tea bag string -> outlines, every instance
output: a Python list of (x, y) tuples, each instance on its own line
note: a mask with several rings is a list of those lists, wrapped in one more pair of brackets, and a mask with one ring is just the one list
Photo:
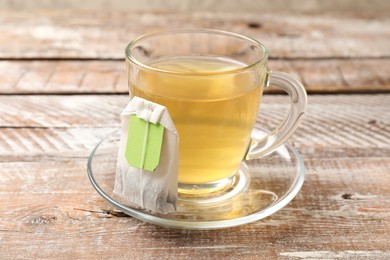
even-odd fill
[[(148, 139), (149, 125), (149, 121), (146, 121), (146, 125), (143, 142), (142, 150), (141, 165), (141, 169), (145, 168), (144, 167), (146, 154), (146, 148)], [(147, 119), (148, 120), (149, 120), (149, 116), (150, 112), (148, 110)]]
[(141, 174), (140, 179), (141, 185), (140, 189), (141, 197), (141, 207), (144, 207), (143, 185), (143, 178), (142, 178), (144, 173), (143, 172), (146, 154), (146, 149), (148, 140), (149, 128), (149, 122), (151, 114), (153, 110), (151, 106), (151, 104), (147, 103), (145, 108), (146, 112), (146, 123), (145, 127), (146, 127), (144, 135), (142, 150), (141, 163)]

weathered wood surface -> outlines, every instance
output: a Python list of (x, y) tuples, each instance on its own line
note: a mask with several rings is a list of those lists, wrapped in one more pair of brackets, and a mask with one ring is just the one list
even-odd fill
[(128, 90), (124, 70), (124, 48), (128, 42), (136, 37), (148, 32), (169, 28), (174, 24), (183, 28), (194, 27), (218, 28), (245, 34), (262, 41), (269, 49), (271, 53), (270, 69), (289, 72), (303, 82), (309, 92), (318, 93), (351, 92), (390, 92), (390, 48), (388, 42), (390, 35), (390, 19), (383, 15), (374, 16), (366, 14), (325, 14), (319, 15), (279, 13), (253, 14), (196, 12), (192, 14), (177, 13), (101, 11), (16, 11), (0, 11), (0, 85), (0, 94), (29, 93), (124, 93)]
[[(390, 257), (389, 240), (390, 222), (390, 116), (387, 110), (390, 99), (390, 94), (371, 95), (317, 95), (309, 97), (310, 106), (303, 123), (291, 141), (298, 149), (304, 158), (307, 171), (306, 181), (299, 195), (285, 208), (264, 220), (240, 227), (214, 231), (190, 231), (166, 229), (147, 224), (127, 216), (111, 207), (93, 190), (86, 175), (86, 158), (94, 145), (106, 134), (119, 126), (118, 112), (126, 105), (127, 95), (106, 95), (0, 96), (0, 213), (0, 259), (21, 258), (57, 259), (136, 258), (235, 258), (240, 257), (252, 259), (267, 258), (289, 259), (359, 258), (386, 259)], [(275, 125), (288, 109), (286, 96), (271, 95), (264, 98), (261, 123), (269, 126)]]
[[(0, 61), (0, 94), (31, 94), (42, 93), (46, 94), (65, 93), (128, 93), (127, 81), (124, 61), (4, 61)], [(268, 65), (271, 70), (289, 73), (302, 82), (308, 91), (314, 93), (319, 92), (324, 93), (347, 92), (390, 92), (390, 59), (363, 59), (349, 60), (331, 59), (329, 60), (271, 60)]]
[[(361, 259), (390, 259), (390, 94), (378, 94), (389, 92), (390, 20), (385, 11), (374, 15), (358, 13), (354, 14), (228, 13), (196, 12), (192, 14), (155, 12), (87, 11), (2, 11), (0, 18), (0, 259), (189, 259), (237, 258), (250, 259), (329, 259), (338, 258)], [(372, 94), (324, 95), (309, 95), (309, 107), (302, 124), (290, 141), (299, 151), (304, 158), (307, 171), (306, 181), (299, 195), (286, 207), (264, 220), (239, 227), (215, 231), (191, 231), (166, 229), (147, 224), (127, 216), (111, 207), (92, 189), (86, 174), (86, 160), (93, 146), (108, 133), (119, 127), (119, 114), (128, 101), (123, 56), (123, 49), (127, 42), (144, 33), (168, 28), (173, 25), (184, 27), (212, 27), (246, 34), (261, 40), (271, 51), (270, 69), (288, 72), (303, 82), (310, 92), (363, 92)], [(286, 96), (271, 95), (264, 97), (259, 124), (271, 128), (283, 118), (288, 108)]]
[[(306, 112), (305, 119), (300, 128), (302, 132), (302, 143), (309, 141), (313, 138), (317, 138), (313, 143), (326, 145), (339, 144), (354, 145), (358, 144), (367, 145), (372, 144), (379, 147), (390, 143), (390, 113), (387, 109), (390, 103), (390, 94), (384, 94), (356, 95), (347, 94), (343, 95), (310, 95), (308, 111)], [(119, 127), (120, 113), (125, 107), (129, 100), (128, 95), (54, 95), (50, 96), (44, 95), (18, 95), (12, 96), (0, 95), (0, 125), (2, 129), (12, 128), (45, 128), (90, 127)], [(260, 106), (260, 117), (265, 125), (274, 125), (283, 118), (290, 102), (285, 95), (265, 95)], [(356, 136), (356, 140), (348, 142), (347, 140)], [(336, 134), (345, 134), (338, 139)], [(376, 137), (377, 134), (383, 137)]]
[(190, 12), (196, 10), (218, 12), (222, 11), (251, 12), (266, 13), (284, 10), (296, 13), (319, 13), (339, 11), (347, 12), (379, 14), (388, 14), (390, 11), (390, 3), (385, 1), (373, 2), (369, 0), (330, 0), (326, 2), (319, 0), (300, 0), (299, 5), (295, 2), (288, 0), (262, 1), (254, 2), (250, 0), (244, 0), (239, 2), (232, 0), (225, 0), (222, 5), (219, 0), (199, 0), (195, 2), (192, 0), (172, 0), (164, 2), (152, 0), (134, 1), (117, 1), (97, 0), (85, 0), (81, 2), (77, 0), (69, 0), (60, 3), (46, 0), (34, 0), (33, 2), (21, 0), (14, 0), (10, 1), (4, 0), (0, 2), (0, 9), (19, 10), (32, 10), (40, 8), (62, 10), (66, 9), (99, 10), (125, 10), (129, 12), (138, 10), (168, 12), (173, 10), (177, 12), (182, 11)]
[(242, 257), (248, 259), (271, 258), (290, 259), (294, 256), (298, 259), (305, 257), (312, 259), (328, 259), (337, 256), (362, 259), (385, 259), (390, 257), (388, 234), (390, 223), (390, 201), (389, 178), (383, 178), (389, 175), (389, 159), (366, 159), (356, 166), (356, 159), (306, 159), (307, 173), (306, 182), (298, 196), (285, 208), (264, 220), (240, 227), (214, 231), (191, 231), (171, 230), (144, 223), (118, 212), (107, 204), (91, 187), (85, 174), (86, 168), (84, 159), (61, 160), (24, 163), (1, 163), (1, 179), (0, 226), (2, 242), (0, 246), (0, 255), (2, 259), (29, 258), (61, 259), (65, 258), (86, 259), (160, 258), (164, 259), (181, 258), (205, 259), (217, 257), (231, 259)]
[(350, 14), (317, 14), (313, 15), (271, 12), (266, 13), (202, 12), (186, 13), (110, 11), (105, 12), (68, 10), (56, 11), (8, 11), (0, 11), (0, 57), (4, 59), (11, 58), (29, 58), (122, 59), (124, 54), (124, 48), (128, 42), (143, 34), (174, 27), (197, 27), (223, 29), (252, 36), (264, 43), (269, 49), (273, 58), (347, 58), (354, 57), (390, 58), (390, 49), (388, 41), (390, 34), (390, 19), (386, 13), (374, 15)]
[[(199, 257), (292, 258), (331, 258), (338, 257), (387, 259), (390, 255), (388, 237), (390, 222), (390, 192), (389, 188), (390, 156), (388, 139), (389, 118), (385, 113), (390, 95), (346, 95), (342, 96), (310, 96), (311, 105), (304, 124), (292, 140), (304, 156), (307, 169), (306, 183), (297, 198), (284, 209), (263, 221), (240, 227), (221, 231), (185, 231), (169, 230), (146, 224), (117, 212), (99, 197), (89, 184), (86, 175), (86, 156), (94, 144), (106, 133), (118, 125), (117, 114), (107, 112), (124, 106), (127, 96), (17, 96), (1, 97), (3, 119), (0, 139), (10, 145), (1, 145), (0, 228), (1, 233), (0, 258), (8, 259), (12, 256), (42, 258), (110, 258), (121, 252), (120, 257), (168, 258), (173, 257)], [(280, 96), (270, 96), (264, 100), (263, 112), (277, 110), (276, 117), (266, 117), (270, 124), (281, 118), (286, 107), (280, 104), (285, 98)], [(8, 120), (16, 111), (3, 104), (25, 105), (19, 115), (21, 120)], [(94, 103), (100, 104), (102, 113), (85, 109)], [(367, 128), (366, 138), (361, 140), (360, 128)], [(61, 108), (67, 108), (68, 112), (60, 112)], [(319, 114), (327, 110), (324, 118)], [(48, 118), (35, 121), (31, 119)]]
[[(52, 157), (61, 152), (60, 156), (70, 157), (86, 156), (96, 143), (108, 133), (118, 128), (120, 124), (119, 115), (128, 102), (128, 95), (55, 95), (51, 96), (41, 95), (17, 95), (13, 96), (0, 96), (0, 161), (21, 160), (22, 154), (29, 160), (35, 156)], [(345, 156), (360, 158), (369, 157), (390, 157), (390, 113), (388, 109), (390, 102), (390, 94), (373, 94), (369, 95), (309, 95), (309, 107), (302, 124), (293, 137), (292, 142), (299, 149), (304, 148), (304, 156), (315, 158), (318, 152), (323, 156), (328, 155), (330, 159)], [(260, 109), (259, 126), (266, 129), (270, 129), (278, 124), (286, 115), (288, 108), (288, 97), (280, 95), (265, 95)]]

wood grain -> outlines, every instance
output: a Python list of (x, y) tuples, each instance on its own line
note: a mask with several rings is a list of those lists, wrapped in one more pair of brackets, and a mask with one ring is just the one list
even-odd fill
[(151, 10), (163, 12), (172, 11), (180, 11), (193, 12), (194, 10), (219, 12), (221, 11), (252, 12), (273, 12), (282, 10), (286, 10), (296, 13), (321, 13), (333, 11), (364, 13), (372, 13), (386, 15), (390, 10), (390, 4), (385, 1), (375, 2), (373, 3), (368, 0), (344, 0), (340, 2), (336, 0), (331, 0), (325, 3), (320, 0), (301, 0), (299, 5), (288, 0), (265, 1), (255, 2), (249, 0), (245, 0), (238, 2), (230, 0), (224, 1), (222, 5), (218, 0), (199, 0), (195, 2), (190, 0), (171, 0), (168, 2), (163, 2), (152, 0), (134, 1), (112, 1), (108, 2), (104, 0), (84, 0), (82, 3), (76, 0), (68, 0), (60, 4), (56, 2), (41, 0), (36, 0), (32, 3), (21, 0), (13, 0), (12, 2), (8, 1), (0, 1), (0, 8), (7, 10), (33, 10), (39, 8), (54, 9), (61, 10), (65, 9), (98, 10), (127, 10), (125, 11), (142, 10), (149, 11)]
[(164, 229), (134, 219), (118, 212), (107, 204), (92, 188), (87, 179), (85, 159), (59, 160), (36, 162), (1, 162), (0, 203), (0, 238), (4, 241), (0, 245), (0, 258), (9, 258), (11, 253), (22, 258), (26, 257), (60, 259), (66, 257), (89, 259), (104, 258), (183, 258), (187, 257), (201, 259), (219, 257), (231, 258), (242, 257), (252, 259), (263, 257), (290, 257), (308, 256), (320, 258), (341, 255), (348, 258), (369, 256), (379, 260), (390, 256), (388, 236), (390, 221), (390, 179), (382, 176), (390, 174), (389, 158), (366, 158), (357, 165), (354, 158), (328, 159), (321, 160), (306, 158), (307, 175), (306, 182), (298, 196), (285, 208), (264, 220), (240, 227), (214, 231), (193, 231)]
[(174, 27), (188, 28), (195, 27), (223, 29), (252, 36), (265, 44), (269, 49), (273, 58), (336, 58), (363, 57), (390, 58), (390, 51), (388, 41), (390, 34), (390, 19), (386, 16), (377, 16), (358, 14), (337, 14), (333, 15), (328, 13), (314, 15), (271, 12), (273, 13), (197, 12), (189, 14), (183, 13), (111, 11), (79, 11), (75, 10), (49, 11), (8, 11), (0, 12), (1, 21), (0, 26), (0, 55), (1, 59), (38, 58), (106, 59), (122, 59), (125, 45), (139, 35)]
[[(139, 258), (153, 259), (192, 258), (196, 259), (217, 258), (233, 259), (240, 257), (245, 259), (276, 258), (285, 259), (362, 258), (386, 259), (390, 257), (388, 235), (390, 231), (390, 170), (389, 117), (387, 111), (390, 95), (386, 94), (370, 95), (319, 95), (309, 96), (309, 108), (304, 121), (292, 141), (304, 158), (306, 169), (306, 181), (299, 195), (285, 208), (264, 220), (240, 227), (214, 231), (194, 231), (165, 229), (130, 218), (110, 206), (92, 188), (86, 175), (86, 158), (94, 145), (106, 134), (119, 126), (118, 113), (128, 100), (127, 95), (70, 95), (0, 96), (0, 201), (0, 259), (23, 259), (27, 258), (50, 259), (97, 259)], [(287, 109), (287, 97), (279, 95), (269, 95), (264, 98), (262, 109), (263, 117), (258, 123), (272, 126), (281, 120)]]
[[(373, 15), (366, 13), (345, 14), (327, 13), (322, 14), (203, 12), (188, 14), (176, 12), (95, 11), (57, 10), (2, 11), (0, 15), (0, 254), (0, 259), (271, 259), (390, 259), (390, 93), (390, 64), (390, 20), (386, 12)], [(290, 141), (302, 155), (306, 168), (306, 180), (298, 196), (283, 209), (262, 221), (230, 229), (213, 231), (196, 231), (165, 229), (139, 221), (111, 207), (92, 188), (86, 174), (86, 160), (93, 147), (106, 135), (119, 127), (119, 114), (128, 102), (126, 75), (124, 70), (123, 49), (127, 42), (144, 33), (173, 27), (201, 27), (223, 29), (252, 36), (264, 43), (271, 51), (270, 69), (288, 72), (303, 82), (310, 93), (379, 92), (383, 94), (353, 94), (309, 95), (309, 106), (302, 124)], [(283, 119), (288, 109), (288, 97), (281, 95), (266, 95), (262, 100), (261, 115), (256, 124), (262, 128), (272, 129)]]
[[(128, 93), (127, 80), (124, 61), (34, 61), (30, 62), (24, 61), (0, 61), (0, 94), (68, 94), (77, 93), (81, 94), (94, 93)], [(390, 92), (390, 59), (366, 59), (348, 60), (333, 59), (329, 60), (271, 60), (268, 67), (274, 71), (282, 71), (290, 74), (302, 82), (309, 93), (362, 92)], [(275, 92), (277, 89), (271, 89), (267, 92)]]
[[(33, 160), (41, 156), (45, 158), (60, 157), (68, 158), (82, 156), (87, 156), (95, 144), (108, 133), (118, 128), (120, 123), (119, 115), (128, 102), (128, 95), (79, 95), (65, 96), (59, 95), (47, 96), (43, 95), (25, 96), (0, 96), (0, 161)], [(309, 95), (309, 106), (303, 122), (291, 140), (296, 147), (300, 150), (304, 148), (303, 155), (309, 157), (315, 158), (319, 152), (321, 157), (337, 158), (347, 156), (358, 158), (371, 157), (388, 157), (390, 153), (390, 119), (388, 108), (390, 101), (390, 94), (377, 94), (373, 95)], [(272, 129), (284, 118), (288, 109), (288, 97), (280, 95), (266, 95), (261, 106), (258, 126), (267, 129)]]
[(72, 128), (0, 128), (0, 162), (21, 161), (31, 161), (54, 160), (59, 159), (70, 160), (73, 158), (87, 158), (94, 147), (98, 142), (108, 134), (118, 128), (103, 128), (97, 127), (79, 128), (75, 127)]

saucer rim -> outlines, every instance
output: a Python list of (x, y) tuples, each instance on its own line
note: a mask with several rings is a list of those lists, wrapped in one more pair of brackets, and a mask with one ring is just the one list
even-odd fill
[[(91, 152), (88, 158), (87, 169), (88, 177), (95, 190), (108, 202), (112, 205), (126, 214), (133, 217), (162, 227), (182, 229), (201, 230), (209, 230), (226, 228), (238, 226), (254, 222), (270, 216), (284, 207), (298, 194), (304, 182), (305, 176), (305, 169), (303, 160), (300, 154), (292, 145), (286, 142), (281, 146), (286, 146), (296, 158), (297, 169), (297, 173), (294, 180), (290, 186), (289, 190), (286, 191), (283, 197), (282, 197), (275, 203), (270, 204), (266, 208), (252, 214), (242, 217), (224, 220), (202, 221), (196, 221), (174, 220), (152, 215), (124, 205), (116, 201), (102, 190), (93, 175), (92, 166), (94, 156), (100, 145), (109, 137), (119, 131), (119, 128), (109, 133), (97, 143)], [(257, 129), (265, 132), (263, 129)]]

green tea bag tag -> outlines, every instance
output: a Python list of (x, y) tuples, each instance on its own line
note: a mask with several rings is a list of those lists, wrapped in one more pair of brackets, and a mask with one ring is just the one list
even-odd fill
[(160, 161), (161, 152), (162, 144), (163, 140), (164, 128), (160, 123), (152, 123), (136, 116), (137, 115), (130, 115), (129, 122), (127, 143), (126, 145), (125, 156), (127, 161), (129, 165), (140, 169), (144, 169), (150, 171), (154, 171), (157, 167)]

